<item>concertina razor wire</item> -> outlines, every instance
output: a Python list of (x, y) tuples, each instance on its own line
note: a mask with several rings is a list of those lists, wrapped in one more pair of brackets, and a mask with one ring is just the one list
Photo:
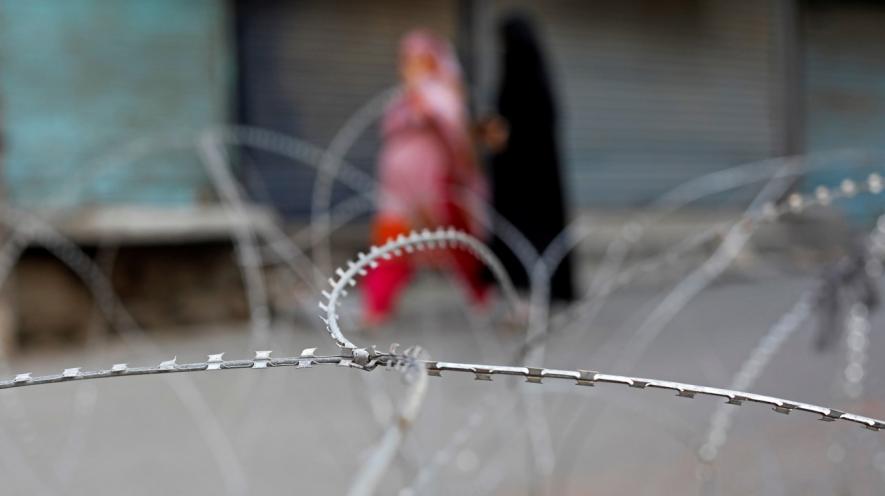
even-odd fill
[[(605, 384), (623, 385), (637, 389), (664, 389), (674, 391), (678, 397), (712, 396), (725, 399), (726, 404), (739, 405), (745, 402), (765, 404), (782, 414), (798, 411), (818, 414), (823, 421), (841, 420), (858, 424), (876, 432), (885, 426), (881, 420), (805, 403), (733, 389), (725, 389), (656, 379), (607, 374), (589, 370), (567, 370), (537, 367), (490, 365), (435, 361), (418, 358), (414, 347), (400, 354), (393, 345), (387, 352), (379, 352), (375, 346), (359, 348), (343, 335), (338, 324), (337, 306), (349, 287), (355, 285), (357, 278), (373, 268), (381, 261), (418, 250), (453, 247), (467, 249), (489, 266), (497, 278), (509, 302), (515, 301), (515, 291), (502, 267), (494, 255), (483, 242), (463, 232), (452, 229), (439, 229), (434, 231), (413, 232), (361, 253), (343, 269), (336, 270), (337, 278), (330, 279), (332, 290), (322, 292), (325, 299), (320, 305), (325, 313), (323, 317), (328, 333), (339, 348), (338, 354), (317, 355), (315, 347), (306, 349), (298, 356), (272, 359), (270, 351), (257, 351), (252, 359), (224, 360), (223, 354), (210, 354), (205, 362), (179, 364), (174, 358), (154, 366), (134, 367), (121, 363), (107, 369), (89, 370), (66, 368), (61, 373), (38, 376), (22, 373), (0, 382), (0, 389), (13, 388), (102, 378), (207, 371), (265, 369), (279, 367), (307, 368), (320, 365), (333, 365), (370, 371), (378, 367), (402, 371), (419, 365), (429, 376), (440, 376), (445, 372), (473, 374), (475, 380), (490, 381), (494, 375), (524, 377), (528, 383), (542, 384), (544, 379), (573, 380), (578, 387)], [(773, 221), (787, 213), (799, 213), (815, 205), (828, 206), (836, 199), (852, 197), (860, 193), (882, 193), (882, 180), (880, 174), (871, 174), (865, 182), (859, 183), (846, 179), (834, 190), (819, 186), (812, 195), (790, 194), (782, 206), (768, 201), (758, 210), (745, 217), (745, 221)], [(401, 415), (399, 422), (404, 431), (412, 421)], [(621, 279), (617, 282), (623, 284), (628, 281)]]
[(745, 402), (769, 405), (776, 413), (787, 414), (795, 411), (819, 414), (821, 420), (829, 422), (839, 420), (855, 423), (875, 432), (885, 427), (882, 420), (806, 403), (756, 393), (658, 379), (610, 374), (589, 370), (568, 370), (549, 368), (460, 363), (417, 359), (410, 353), (399, 353), (394, 345), (387, 352), (378, 351), (377, 347), (359, 348), (344, 336), (337, 324), (336, 309), (339, 297), (347, 294), (343, 287), (355, 285), (355, 277), (376, 266), (378, 261), (401, 255), (415, 249), (430, 249), (455, 245), (469, 248), (485, 260), (496, 261), (490, 251), (482, 242), (466, 233), (452, 229), (440, 229), (403, 236), (378, 247), (374, 247), (356, 261), (348, 264), (348, 270), (338, 269), (339, 280), (332, 279), (332, 292), (326, 294), (326, 302), (322, 303), (329, 334), (339, 347), (339, 354), (317, 355), (316, 348), (309, 348), (294, 357), (272, 358), (272, 351), (256, 351), (252, 359), (225, 360), (222, 354), (211, 354), (204, 362), (180, 363), (174, 358), (154, 366), (130, 366), (125, 363), (114, 364), (108, 369), (84, 370), (78, 367), (65, 369), (60, 373), (37, 376), (27, 373), (21, 373), (12, 378), (0, 381), (0, 389), (5, 389), (95, 379), (144, 375), (250, 369), (269, 369), (281, 367), (308, 368), (321, 365), (332, 365), (370, 371), (380, 366), (389, 369), (399, 369), (411, 361), (423, 365), (429, 376), (441, 377), (443, 372), (472, 374), (477, 381), (491, 381), (494, 376), (515, 376), (525, 378), (527, 383), (540, 384), (546, 379), (575, 381), (576, 386), (594, 386), (598, 384), (614, 384), (642, 390), (662, 389), (674, 391), (678, 397), (693, 398), (698, 395), (722, 398), (730, 405), (740, 405)]

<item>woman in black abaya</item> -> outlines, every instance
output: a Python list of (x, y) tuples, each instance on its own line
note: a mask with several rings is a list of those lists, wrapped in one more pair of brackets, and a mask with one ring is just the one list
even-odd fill
[[(524, 16), (512, 15), (502, 21), (500, 31), (504, 54), (498, 102), (498, 113), (501, 119), (498, 124), (486, 127), (507, 129), (505, 142), (500, 144), (491, 158), (491, 170), (493, 207), (525, 236), (540, 254), (565, 227), (566, 219), (557, 138), (556, 108), (555, 99), (539, 44), (529, 21)], [(551, 299), (569, 301), (574, 298), (571, 259), (567, 256), (558, 267), (551, 280)], [(528, 288), (528, 275), (520, 262), (499, 238), (495, 238), (491, 244), (518, 287)], [(503, 134), (499, 131), (491, 129), (491, 134)]]

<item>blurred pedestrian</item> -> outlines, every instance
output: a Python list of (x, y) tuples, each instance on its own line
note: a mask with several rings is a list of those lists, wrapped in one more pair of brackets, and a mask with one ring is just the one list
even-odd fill
[[(517, 228), (541, 254), (566, 226), (566, 214), (561, 179), (557, 132), (556, 99), (539, 42), (528, 18), (523, 15), (516, 14), (506, 17), (500, 24), (500, 36), (504, 52), (497, 105), (498, 116), (487, 120), (482, 129), (484, 140), (493, 151), (490, 163), (492, 203), (497, 212)], [(552, 276), (551, 298), (570, 302), (574, 297), (571, 259), (567, 255)], [(492, 242), (493, 249), (503, 263), (517, 287), (529, 288), (528, 275), (516, 256), (496, 237)]]
[[(460, 67), (449, 44), (425, 30), (415, 30), (401, 40), (399, 59), (402, 92), (387, 109), (382, 124), (383, 143), (378, 160), (378, 210), (372, 226), (372, 242), (379, 244), (415, 229), (449, 226), (464, 230), (476, 236), (482, 236), (481, 222), (486, 186), (476, 159), (471, 136)], [(412, 276), (418, 257), (412, 255), (383, 262), (366, 276), (364, 306), (366, 325), (375, 325), (385, 320), (393, 310), (397, 297)], [(484, 303), (489, 285), (482, 277), (480, 262), (462, 250), (450, 250), (432, 261), (448, 264), (464, 283), (472, 300), (477, 303)]]

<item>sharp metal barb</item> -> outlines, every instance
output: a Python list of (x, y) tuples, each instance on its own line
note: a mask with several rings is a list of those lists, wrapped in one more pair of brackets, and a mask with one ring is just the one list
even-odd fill
[(223, 362), (223, 357), (224, 353), (209, 355), (207, 362), (207, 370), (220, 370)]
[(500, 262), (490, 250), (486, 249), (481, 241), (463, 232), (452, 229), (439, 228), (435, 231), (423, 230), (419, 233), (413, 232), (406, 236), (401, 235), (388, 241), (382, 245), (370, 247), (368, 256), (361, 253), (353, 260), (346, 262), (347, 269), (338, 268), (335, 272), (339, 279), (330, 278), (331, 291), (323, 293), (324, 300), (318, 305), (325, 314), (324, 319), (326, 330), (339, 347), (353, 349), (358, 348), (341, 332), (337, 310), (341, 297), (346, 295), (346, 287), (355, 286), (357, 278), (366, 274), (366, 269), (376, 268), (379, 260), (387, 260), (410, 253), (412, 249), (418, 249), (454, 246), (462, 247), (473, 253), (490, 268), (500, 283), (509, 302), (514, 305), (517, 300), (515, 290), (509, 277)]

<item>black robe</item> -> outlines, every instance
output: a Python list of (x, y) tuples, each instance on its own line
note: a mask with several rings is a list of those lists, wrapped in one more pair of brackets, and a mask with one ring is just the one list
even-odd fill
[[(495, 210), (524, 234), (540, 254), (566, 226), (565, 204), (560, 171), (560, 159), (557, 140), (555, 100), (540, 48), (530, 25), (523, 17), (513, 16), (501, 23), (501, 35), (504, 47), (504, 61), (498, 101), (498, 112), (509, 125), (509, 136), (506, 148), (491, 157), (492, 202)], [(552, 277), (551, 295), (553, 299), (571, 301), (574, 297), (571, 256), (566, 256)], [(520, 262), (499, 238), (495, 237), (492, 242), (492, 248), (499, 257), (516, 285), (525, 289), (528, 285), (528, 275)]]

